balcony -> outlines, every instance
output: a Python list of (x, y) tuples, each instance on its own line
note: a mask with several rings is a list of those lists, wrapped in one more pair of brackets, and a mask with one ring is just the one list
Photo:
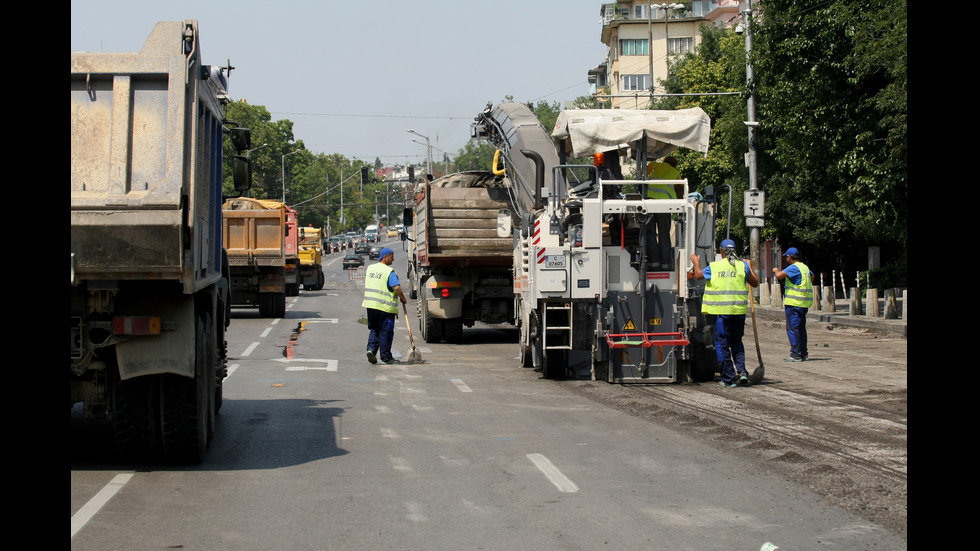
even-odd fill
[(709, 13), (720, 5), (737, 4), (737, 0), (696, 0), (691, 3), (691, 10), (664, 10), (655, 6), (650, 12), (652, 2), (619, 2), (602, 4), (601, 9), (602, 24), (604, 28), (611, 24), (630, 21), (643, 22), (654, 21), (664, 21), (666, 15), (667, 20), (682, 19), (697, 19), (706, 17)]

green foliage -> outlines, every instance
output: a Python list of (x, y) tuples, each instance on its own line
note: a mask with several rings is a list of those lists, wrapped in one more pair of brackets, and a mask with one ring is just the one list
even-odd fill
[(854, 0), (816, 1), (767, 0), (763, 5), (756, 37), (756, 62), (763, 147), (775, 163), (768, 179), (767, 225), (772, 220), (782, 240), (807, 244), (813, 249), (830, 246), (840, 249), (835, 254), (860, 262), (868, 245), (875, 244), (902, 257), (907, 240), (907, 172), (906, 131), (907, 97), (906, 79), (907, 27), (906, 3), (901, 0), (874, 0), (866, 3)]
[(486, 141), (480, 140), (470, 139), (458, 153), (456, 157), (456, 167), (459, 172), (478, 170), (487, 171), (491, 170), (492, 160), (496, 149)]

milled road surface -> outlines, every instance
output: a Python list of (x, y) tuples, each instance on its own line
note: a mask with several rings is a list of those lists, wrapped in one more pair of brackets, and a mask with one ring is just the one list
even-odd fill
[[(783, 363), (788, 346), (782, 323), (771, 318), (759, 320), (761, 350), (766, 368), (766, 378), (758, 387), (720, 388), (713, 383), (664, 386), (620, 386), (584, 381), (568, 383), (581, 394), (606, 405), (659, 424), (674, 425), (679, 432), (704, 434), (716, 446), (756, 460), (752, 463), (762, 471), (772, 471), (799, 482), (830, 502), (907, 538), (907, 341), (871, 331), (809, 322), (810, 362)], [(746, 362), (750, 372), (758, 365), (750, 321), (746, 331)]]

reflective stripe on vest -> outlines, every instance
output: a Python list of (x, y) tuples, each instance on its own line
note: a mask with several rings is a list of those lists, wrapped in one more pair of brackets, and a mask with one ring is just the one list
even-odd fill
[(810, 277), (810, 270), (806, 265), (801, 262), (796, 262), (795, 266), (800, 269), (801, 281), (799, 285), (794, 285), (789, 278), (786, 279), (785, 288), (784, 305), (791, 306), (808, 308), (812, 307), (813, 301), (813, 294), (812, 281)]
[(398, 311), (398, 302), (396, 293), (388, 289), (387, 283), (393, 269), (383, 263), (379, 262), (370, 266), (366, 272), (365, 277), (365, 293), (362, 307), (376, 309), (384, 312), (396, 314)]
[(744, 261), (737, 261), (733, 267), (726, 258), (709, 264), (711, 277), (707, 282), (702, 303), (702, 313), (718, 315), (730, 315), (747, 314), (748, 286), (745, 281), (746, 273)]

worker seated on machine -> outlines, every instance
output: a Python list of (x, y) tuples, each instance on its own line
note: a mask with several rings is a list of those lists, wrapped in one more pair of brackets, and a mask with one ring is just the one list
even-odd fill
[[(648, 268), (657, 271), (672, 271), (674, 267), (674, 260), (671, 252), (672, 246), (671, 236), (672, 216), (668, 213), (654, 213), (652, 222), (647, 229), (647, 240)], [(678, 180), (682, 178), (677, 168), (677, 159), (671, 156), (667, 156), (660, 162), (650, 163), (647, 173), (650, 180)], [(669, 184), (660, 184), (652, 183), (647, 185), (647, 197), (651, 199), (676, 199), (678, 195), (677, 185)]]

